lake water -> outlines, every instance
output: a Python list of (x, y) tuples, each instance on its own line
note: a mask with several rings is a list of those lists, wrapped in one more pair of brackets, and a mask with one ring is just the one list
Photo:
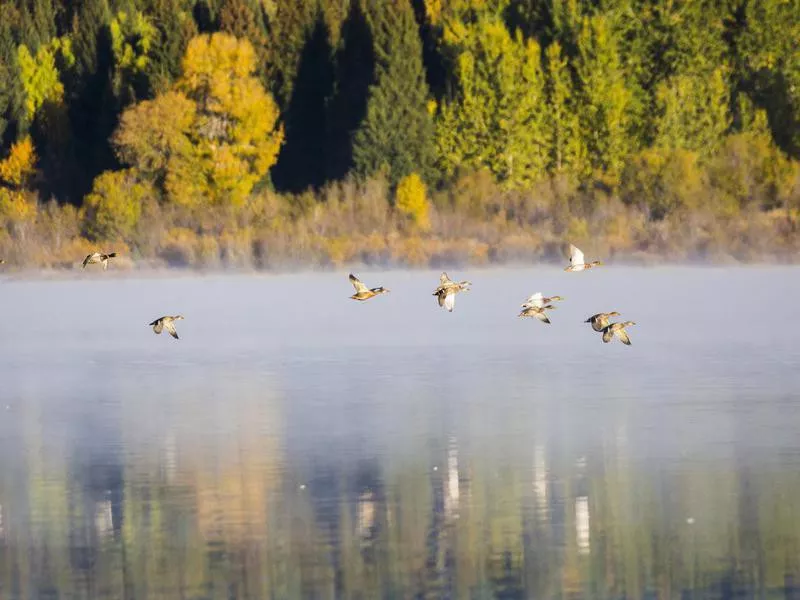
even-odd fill
[[(57, 281), (0, 279), (0, 510), (0, 598), (665, 598), (800, 597), (800, 270), (791, 268), (603, 268), (573, 275), (557, 269), (448, 269), (452, 278), (473, 280), (473, 291), (459, 294), (452, 315), (439, 308), (433, 295), (439, 271), (358, 273), (368, 286), (386, 285), (392, 292), (364, 303), (351, 302), (347, 272), (323, 274), (130, 278), (111, 268)], [(593, 313), (614, 310), (638, 324), (628, 329), (634, 345), (604, 344), (584, 320)], [(552, 325), (517, 317), (520, 302), (538, 290), (566, 297), (551, 314)], [(153, 334), (147, 323), (162, 315), (180, 313), (179, 340)]]

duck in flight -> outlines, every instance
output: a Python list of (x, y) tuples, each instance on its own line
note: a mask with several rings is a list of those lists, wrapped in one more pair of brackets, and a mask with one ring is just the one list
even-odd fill
[(389, 293), (390, 290), (383, 287), (371, 288), (367, 288), (357, 277), (350, 273), (349, 279), (355, 289), (355, 294), (349, 297), (352, 299), (360, 301), (365, 301), (380, 294)]
[(603, 334), (602, 338), (604, 343), (609, 343), (615, 336), (624, 344), (630, 346), (631, 342), (629, 337), (625, 329), (630, 326), (635, 325), (636, 322), (628, 321), (626, 322), (620, 322), (609, 325), (603, 329)]
[(109, 259), (116, 257), (118, 255), (114, 252), (106, 254), (98, 252), (95, 252), (86, 256), (82, 264), (82, 268), (86, 268), (87, 265), (99, 263), (103, 263), (103, 269), (107, 271), (108, 263)]
[(552, 305), (548, 304), (543, 306), (530, 306), (524, 307), (518, 316), (521, 317), (528, 317), (535, 318), (549, 325), (551, 322), (545, 312), (546, 310), (556, 308)]
[(450, 312), (454, 310), (455, 295), (462, 291), (469, 291), (472, 282), (467, 281), (455, 282), (451, 280), (444, 271), (440, 277), (440, 285), (434, 290), (433, 295), (437, 296), (439, 306), (445, 308)]
[(608, 326), (610, 318), (616, 316), (620, 316), (620, 312), (612, 311), (608, 313), (600, 313), (593, 315), (586, 320), (585, 323), (591, 323), (592, 329), (597, 332), (601, 332)]
[(556, 301), (562, 301), (564, 297), (558, 296), (548, 297), (544, 297), (541, 292), (537, 292), (531, 295), (521, 306), (524, 309), (532, 307), (543, 307), (546, 305)]
[(164, 316), (153, 321), (148, 325), (153, 327), (153, 331), (157, 334), (161, 334), (165, 328), (169, 334), (176, 339), (180, 339), (175, 327), (175, 321), (184, 320), (184, 316), (178, 315), (176, 316)]
[(570, 244), (570, 265), (563, 270), (569, 272), (576, 272), (585, 270), (594, 267), (604, 264), (600, 261), (594, 261), (591, 263), (586, 263), (585, 260), (584, 253), (574, 245)]

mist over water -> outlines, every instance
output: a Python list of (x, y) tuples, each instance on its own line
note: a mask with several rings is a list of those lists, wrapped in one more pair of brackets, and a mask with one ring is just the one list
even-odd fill
[[(439, 308), (433, 295), (440, 271), (355, 273), (370, 287), (385, 285), (392, 292), (364, 303), (352, 302), (347, 273), (133, 279), (82, 273), (80, 280), (0, 280), (0, 516), (0, 598), (560, 598), (719, 597), (800, 594), (800, 504), (800, 349), (797, 313), (800, 273), (797, 268), (633, 268), (608, 266), (576, 275), (552, 268), (447, 270), (452, 279), (471, 279), (474, 289), (458, 295), (452, 315)], [(584, 320), (593, 314), (613, 310), (629, 321), (632, 346), (605, 344)], [(563, 296), (548, 325), (517, 317), (520, 304), (534, 291)], [(182, 314), (178, 340), (155, 334), (146, 324), (165, 314)]]

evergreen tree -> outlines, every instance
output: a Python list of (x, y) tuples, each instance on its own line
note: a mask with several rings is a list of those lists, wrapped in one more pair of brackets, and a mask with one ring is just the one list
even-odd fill
[(150, 59), (145, 69), (150, 95), (155, 95), (168, 89), (181, 73), (181, 60), (186, 50), (188, 43), (198, 32), (196, 24), (191, 13), (192, 0), (141, 0), (143, 12), (157, 28), (158, 35), (150, 54)]
[(354, 159), (356, 170), (361, 176), (368, 176), (384, 168), (388, 168), (391, 182), (395, 184), (402, 177), (416, 171), (424, 177), (430, 177), (433, 158), (433, 125), (427, 105), (428, 91), (422, 61), (422, 50), (416, 22), (410, 5), (404, 0), (371, 0), (367, 12), (374, 41), (376, 63), (375, 82), (371, 87), (366, 116), (354, 139)]
[(14, 29), (19, 29), (20, 19), (19, 13), (11, 3), (0, 2), (0, 156), (5, 156), (11, 144), (26, 128), (26, 118), (24, 108), (24, 97), (17, 59), (17, 46), (14, 35)]
[(636, 141), (632, 136), (636, 117), (632, 93), (629, 87), (619, 51), (617, 34), (608, 18), (598, 15), (584, 19), (578, 40), (578, 54), (576, 70), (581, 87), (580, 110), (581, 130), (589, 155), (591, 166), (616, 176), (620, 173), (626, 159), (635, 149)]
[(373, 82), (374, 60), (372, 35), (360, 2), (355, 0), (351, 4), (349, 13), (342, 26), (339, 45), (335, 57), (335, 90), (328, 106), (327, 162), (329, 179), (343, 179), (353, 167), (353, 136), (366, 114), (367, 100), (370, 86)]
[(72, 32), (75, 66), (67, 82), (67, 100), (71, 126), (73, 149), (72, 156), (76, 163), (76, 168), (70, 168), (70, 182), (60, 184), (59, 196), (68, 196), (75, 204), (90, 191), (94, 177), (103, 171), (117, 166), (109, 141), (116, 125), (120, 107), (116, 100), (112, 85), (114, 60), (110, 28), (112, 14), (107, 0), (82, 0), (74, 19)]
[(738, 44), (740, 68), (742, 72), (743, 88), (751, 94), (756, 102), (766, 109), (773, 135), (781, 147), (795, 157), (800, 159), (800, 61), (797, 44), (800, 39), (800, 4), (796, 1), (774, 0), (746, 1), (741, 21), (736, 23), (743, 30)]
[(501, 20), (488, 16), (463, 29), (453, 50), (457, 91), (454, 101), (443, 104), (437, 124), (437, 151), (439, 164), (447, 175), (452, 175), (457, 168), (488, 168), (498, 180), (512, 187), (520, 187), (542, 178), (546, 172), (550, 147), (550, 126), (545, 109), (545, 80), (541, 66), (541, 50), (534, 40), (524, 41), (520, 33), (513, 39)]
[(293, 88), (292, 98), (285, 113), (285, 141), (273, 173), (273, 182), (278, 189), (298, 192), (309, 186), (320, 187), (326, 180), (326, 158), (325, 133), (328, 129), (326, 121), (327, 113), (327, 103), (333, 91), (333, 74), (332, 51), (329, 40), (328, 27), (321, 12), (302, 52)]
[(577, 111), (578, 101), (567, 59), (563, 55), (559, 42), (554, 42), (546, 49), (548, 105), (552, 126), (551, 169), (555, 172), (570, 172), (585, 175), (589, 169), (586, 147), (580, 133), (580, 124)]
[(275, 0), (275, 10), (269, 22), (270, 41), (269, 54), (270, 60), (268, 76), (276, 99), (281, 107), (287, 106), (292, 97), (292, 91), (301, 54), (314, 24), (319, 9), (318, 0)]
[(225, 0), (220, 9), (219, 16), (219, 23), (220, 31), (228, 33), (238, 38), (249, 40), (257, 54), (257, 72), (262, 79), (266, 80), (268, 56), (268, 39), (265, 15), (258, 0)]

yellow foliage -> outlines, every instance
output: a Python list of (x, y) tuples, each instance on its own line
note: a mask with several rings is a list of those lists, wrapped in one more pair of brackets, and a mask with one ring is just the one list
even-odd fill
[(398, 211), (405, 216), (411, 219), (413, 223), (423, 231), (430, 229), (429, 208), (429, 204), (426, 197), (426, 187), (419, 175), (415, 173), (411, 173), (400, 180), (396, 191), (395, 202), (395, 206)]
[(277, 105), (253, 74), (255, 70), (255, 53), (250, 43), (225, 34), (197, 36), (190, 41), (183, 62), (184, 73), (173, 90), (129, 109), (124, 113), (114, 139), (120, 159), (141, 171), (150, 179), (161, 184), (168, 198), (178, 204), (191, 206), (206, 203), (220, 203), (241, 206), (247, 201), (255, 185), (264, 178), (275, 162), (283, 139), (283, 130), (278, 124), (279, 113)]
[(95, 179), (92, 192), (84, 199), (87, 212), (89, 233), (96, 239), (110, 240), (130, 237), (141, 216), (142, 204), (153, 193), (149, 186), (138, 181), (133, 170), (104, 172)]
[(30, 137), (26, 136), (25, 138), (13, 144), (7, 158), (0, 162), (0, 179), (5, 185), (16, 188), (21, 188), (33, 173), (36, 160), (36, 154)]
[(15, 191), (4, 188), (0, 188), (0, 216), (4, 217), (14, 223), (20, 223), (33, 220), (36, 216), (37, 212), (37, 203), (35, 197), (25, 192)]

